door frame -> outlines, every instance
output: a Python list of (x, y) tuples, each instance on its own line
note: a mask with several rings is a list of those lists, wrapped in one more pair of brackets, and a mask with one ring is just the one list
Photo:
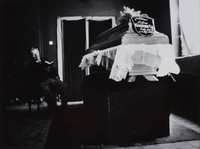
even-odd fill
[[(112, 21), (112, 27), (116, 26), (116, 20), (114, 16), (75, 16), (71, 17), (66, 16), (68, 17), (57, 17), (57, 53), (58, 69), (58, 73), (60, 77), (61, 80), (63, 80), (63, 76), (64, 58), (64, 50), (63, 33), (63, 22), (64, 20), (73, 21), (84, 19), (85, 19), (86, 35), (86, 43), (85, 50), (89, 48), (89, 25), (88, 21), (91, 20), (100, 21), (104, 20), (108, 20), (111, 19)], [(86, 73), (87, 75), (87, 72)]]

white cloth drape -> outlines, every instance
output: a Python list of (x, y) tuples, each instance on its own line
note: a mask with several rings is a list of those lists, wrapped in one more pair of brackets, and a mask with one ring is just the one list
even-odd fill
[[(95, 51), (92, 53), (88, 54), (83, 57), (79, 66), (83, 69), (85, 69), (93, 65), (101, 65), (106, 66), (106, 70), (107, 69), (111, 69), (109, 78), (114, 80), (117, 81), (121, 81), (121, 80), (126, 78), (127, 74), (129, 73), (134, 76), (138, 75), (138, 71), (141, 75), (154, 75), (155, 73), (154, 69), (147, 69), (147, 67), (155, 68), (159, 68), (156, 74), (157, 77), (162, 77), (168, 75), (169, 73), (173, 73), (178, 74), (180, 70), (178, 66), (175, 61), (175, 55), (173, 46), (170, 44), (156, 44), (152, 45), (138, 44), (130, 44), (128, 45), (121, 45), (114, 47), (102, 50), (103, 51)], [(112, 61), (107, 61), (107, 58), (111, 60)], [(138, 65), (142, 67), (136, 67), (134, 66), (139, 66)], [(143, 66), (148, 66), (146, 67)]]

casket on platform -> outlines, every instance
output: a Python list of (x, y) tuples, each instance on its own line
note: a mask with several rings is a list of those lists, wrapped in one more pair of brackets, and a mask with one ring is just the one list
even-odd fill
[(88, 123), (95, 134), (100, 143), (106, 141), (110, 144), (121, 144), (134, 143), (138, 141), (142, 141), (160, 137), (169, 136), (169, 130), (170, 98), (173, 81), (170, 76), (169, 78), (170, 73), (179, 73), (179, 68), (175, 61), (173, 46), (169, 44), (169, 41), (167, 36), (156, 31), (150, 36), (142, 36), (137, 34), (132, 27), (133, 23), (131, 22), (125, 22), (101, 34), (96, 38), (96, 42), (86, 52), (80, 64), (81, 69), (86, 69), (94, 67), (98, 67), (102, 69), (97, 69), (85, 77), (83, 84), (82, 91), (84, 99), (84, 103), (85, 111), (87, 111)]

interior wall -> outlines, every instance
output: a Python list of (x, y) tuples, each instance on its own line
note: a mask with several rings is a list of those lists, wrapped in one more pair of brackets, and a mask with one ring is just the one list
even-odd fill
[[(26, 72), (25, 66), (31, 55), (29, 55), (31, 47), (39, 47), (39, 19), (40, 7), (39, 0), (0, 0), (0, 14), (1, 18), (0, 25), (0, 110), (3, 111), (4, 105), (4, 101), (8, 95), (12, 95), (13, 94), (9, 87), (17, 86), (16, 90), (24, 85), (18, 78), (19, 76), (23, 77)], [(1, 115), (0, 116), (2, 119)]]
[[(3, 27), (2, 23), (0, 23), (0, 140), (3, 140), (2, 139), (3, 135), (2, 135), (4, 130), (3, 128), (3, 124), (1, 122), (4, 121), (4, 110), (3, 99), (4, 101), (3, 93), (2, 91), (4, 87), (3, 84), (3, 79), (4, 81), (3, 74)], [(3, 7), (2, 3), (4, 2), (0, 1), (0, 18), (2, 21), (3, 17), (3, 8), (2, 5)], [(0, 141), (0, 142), (1, 144), (2, 142)]]
[[(2, 84), (3, 79), (2, 75), (3, 69), (2, 70), (3, 66), (3, 52), (4, 54), (3, 49), (3, 43), (4, 45), (3, 40), (3, 25), (4, 24), (0, 23), (0, 93), (3, 87)], [(2, 4), (4, 3), (1, 1), (0, 2), (0, 18), (2, 21), (3, 17), (3, 13), (4, 11), (3, 12), (4, 9)]]
[(40, 9), (39, 0), (3, 0), (3, 5), (2, 3), (4, 9), (3, 12), (3, 16), (4, 16), (2, 21), (3, 23), (3, 42), (5, 46), (4, 47), (5, 60), (4, 61), (7, 68), (14, 63), (19, 63), (24, 62), (27, 60), (29, 52), (31, 47), (38, 47), (39, 43), (39, 32), (38, 34), (39, 28), (39, 11)]

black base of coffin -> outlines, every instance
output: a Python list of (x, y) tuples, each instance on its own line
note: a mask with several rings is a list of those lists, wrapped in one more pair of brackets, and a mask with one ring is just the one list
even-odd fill
[(169, 104), (167, 100), (167, 85), (160, 83), (148, 83), (148, 85), (143, 87), (139, 86), (131, 89), (115, 92), (109, 94), (110, 107), (109, 118), (109, 126), (110, 134), (109, 138), (111, 143), (120, 142), (128, 142), (141, 141), (150, 140), (154, 138), (161, 137), (169, 135)]
[(88, 119), (88, 123), (96, 134), (97, 139), (101, 142), (106, 142), (110, 144), (123, 144), (132, 143), (140, 141), (145, 141), (160, 137), (169, 136), (169, 124), (170, 102), (169, 91), (171, 88), (171, 79), (167, 77), (165, 78), (161, 78), (159, 82), (151, 82), (146, 80), (142, 77), (137, 77), (136, 82), (131, 83), (123, 82), (116, 82), (108, 79), (107, 80), (108, 76), (104, 74), (94, 74), (96, 75), (87, 76), (84, 81), (83, 88), (84, 101)]

